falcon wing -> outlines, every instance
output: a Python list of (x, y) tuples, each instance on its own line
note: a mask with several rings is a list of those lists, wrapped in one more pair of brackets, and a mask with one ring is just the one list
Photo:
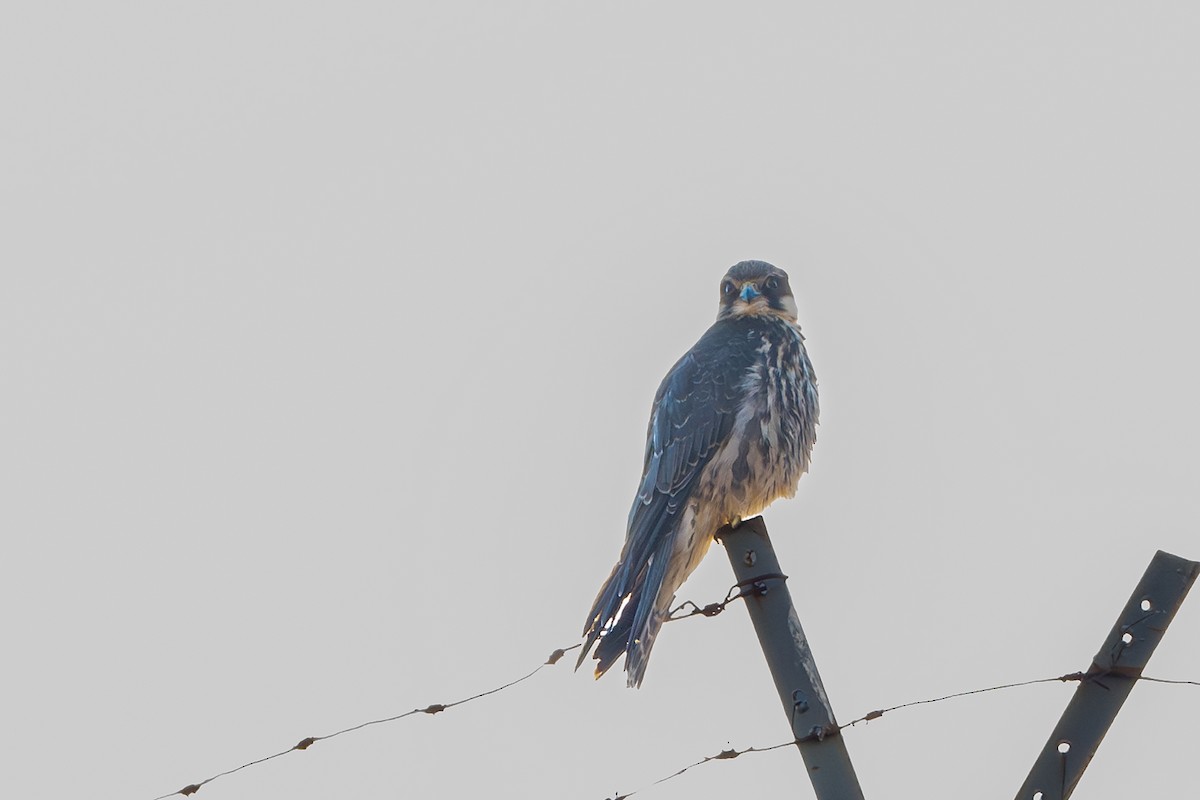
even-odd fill
[[(742, 383), (760, 339), (753, 327), (734, 321), (718, 321), (670, 370), (656, 393), (648, 430), (643, 476), (629, 515), (627, 538), (620, 559), (595, 602), (584, 634), (587, 638), (580, 662), (604, 629), (612, 625), (605, 641), (614, 640), (597, 655), (601, 662), (597, 670), (602, 673), (627, 646), (630, 633), (639, 630), (652, 609), (672, 551), (677, 512), (687, 504), (698, 476), (720, 445), (729, 438), (742, 396)], [(625, 597), (632, 597), (627, 611), (614, 623)]]

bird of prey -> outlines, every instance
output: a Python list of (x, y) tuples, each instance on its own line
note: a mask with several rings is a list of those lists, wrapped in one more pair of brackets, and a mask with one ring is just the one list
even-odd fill
[(797, 308), (786, 272), (763, 261), (743, 261), (731, 267), (721, 282), (717, 320), (667, 374), (655, 395), (649, 423), (642, 478), (629, 515), (626, 540), (617, 564), (602, 587), (587, 618), (579, 667), (595, 645), (595, 677), (600, 677), (624, 654), (628, 686), (640, 687), (656, 635), (669, 613), (676, 591), (702, 560), (719, 528), (756, 515), (777, 498), (794, 496), (800, 476), (808, 469), (819, 413), (816, 379), (797, 320)]

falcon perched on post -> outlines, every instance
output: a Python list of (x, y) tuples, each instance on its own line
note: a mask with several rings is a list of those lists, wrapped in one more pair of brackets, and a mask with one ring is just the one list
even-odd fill
[(816, 379), (797, 320), (797, 307), (785, 272), (763, 261), (744, 261), (730, 268), (721, 283), (718, 320), (672, 368), (659, 387), (652, 407), (641, 483), (629, 515), (627, 537), (618, 562), (599, 593), (586, 622), (584, 646), (577, 667), (594, 647), (598, 678), (624, 653), (628, 686), (641, 686), (654, 639), (669, 613), (676, 591), (701, 561), (719, 528), (756, 515), (777, 498), (794, 496), (799, 479), (808, 468), (819, 412)]

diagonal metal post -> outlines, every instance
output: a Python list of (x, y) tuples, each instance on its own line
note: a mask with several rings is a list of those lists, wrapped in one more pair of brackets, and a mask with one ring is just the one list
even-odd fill
[(863, 800), (863, 795), (806, 638), (762, 518), (757, 517), (743, 522), (737, 528), (723, 527), (716, 535), (725, 547), (787, 716), (818, 800)]
[(1158, 551), (1105, 640), (1017, 795), (1015, 800), (1066, 800), (1071, 795), (1105, 735), (1200, 572), (1200, 563)]

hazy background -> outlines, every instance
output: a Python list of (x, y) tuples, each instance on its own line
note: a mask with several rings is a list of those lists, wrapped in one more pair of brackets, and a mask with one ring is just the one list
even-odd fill
[[(951, 692), (1085, 669), (1156, 548), (1200, 559), (1196, 341), (1200, 246), (1200, 10), (1194, 4), (1100, 3), (427, 3), (37, 3), (9, 4), (0, 25), (0, 414), (1, 796), (151, 798), (337, 728), (474, 693), (519, 676), (576, 636), (596, 590), (617, 556), (639, 471), (648, 405), (663, 373), (715, 317), (719, 276), (736, 260), (760, 257), (791, 271), (824, 406), (813, 473), (766, 517), (839, 718)], [(511, 691), (449, 711), (353, 733), (205, 786), (199, 798), (603, 797), (635, 789), (719, 749), (786, 742), (790, 734), (743, 608), (723, 616), (671, 625), (660, 638), (642, 691), (558, 666)], [(846, 734), (868, 798), (1012, 797), (1075, 687), (1051, 684), (902, 710)], [(1139, 685), (1079, 787), (1079, 798), (1176, 797), (1194, 782), (1199, 688)], [(705, 766), (637, 797), (810, 796), (800, 757), (785, 750)], [(1190, 598), (1150, 665), (1148, 675), (1200, 680), (1200, 597)], [(733, 579), (718, 549), (680, 593), (703, 604), (721, 598)]]

